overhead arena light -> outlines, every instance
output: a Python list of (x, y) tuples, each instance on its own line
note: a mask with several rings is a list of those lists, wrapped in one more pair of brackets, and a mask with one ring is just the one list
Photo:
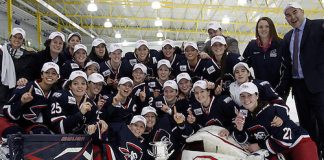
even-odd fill
[(113, 27), (112, 26), (112, 24), (108, 18), (107, 20), (104, 24), (104, 27), (109, 28)]
[(115, 38), (120, 39), (121, 37), (121, 35), (119, 31), (118, 30), (115, 34)]
[(156, 37), (161, 38), (163, 37), (163, 33), (160, 31), (158, 31), (156, 35)]
[(97, 11), (98, 9), (97, 5), (94, 3), (94, 0), (91, 0), (87, 7), (88, 11), (93, 12)]
[(122, 46), (128, 46), (129, 44), (127, 40), (125, 40), (122, 42)]
[(226, 16), (224, 18), (223, 16), (222, 22), (223, 24), (227, 24), (230, 23), (230, 19)]
[(247, 0), (238, 0), (237, 5), (241, 6), (245, 6), (247, 4)]
[(158, 17), (155, 21), (155, 26), (162, 26), (163, 24), (161, 19), (159, 18)]
[(161, 3), (158, 1), (153, 1), (151, 5), (152, 8), (155, 9), (160, 9), (161, 7)]

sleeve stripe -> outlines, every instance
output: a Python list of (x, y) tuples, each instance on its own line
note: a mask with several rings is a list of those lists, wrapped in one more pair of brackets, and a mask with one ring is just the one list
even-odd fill
[(60, 122), (60, 128), (61, 134), (65, 134), (63, 123), (63, 118)]
[(273, 151), (269, 142), (269, 139), (267, 139), (266, 142), (266, 146), (269, 151), (273, 154), (277, 154), (274, 152), (274, 149)]
[(11, 105), (5, 105), (4, 104), (3, 109), (7, 109), (7, 112), (11, 119), (12, 118), (13, 120), (17, 120), (21, 117), (20, 116), (16, 117), (11, 114)]

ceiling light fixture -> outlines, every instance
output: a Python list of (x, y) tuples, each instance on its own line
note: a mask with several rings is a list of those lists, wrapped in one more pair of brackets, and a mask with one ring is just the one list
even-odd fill
[(98, 9), (97, 5), (94, 3), (94, 0), (91, 0), (87, 7), (88, 11), (93, 12), (97, 11)]
[(237, 3), (237, 5), (241, 6), (245, 6), (247, 4), (247, 0), (238, 0)]
[(230, 19), (226, 16), (224, 18), (223, 16), (222, 22), (223, 24), (227, 24), (230, 23)]
[(160, 9), (161, 7), (161, 3), (158, 1), (153, 1), (151, 5), (152, 8), (155, 9)]
[(158, 45), (162, 45), (163, 43), (162, 38), (160, 38), (158, 42)]
[(158, 27), (163, 25), (162, 20), (159, 18), (158, 17), (155, 21), (155, 26), (157, 26)]
[(78, 29), (89, 36), (93, 38), (96, 37), (90, 33), (71, 20), (55, 9), (53, 7), (42, 0), (35, 0), (38, 2), (48, 9), (54, 13), (58, 16), (62, 18), (63, 19), (68, 22), (76, 28)]
[(161, 38), (163, 37), (163, 33), (160, 31), (158, 31), (156, 35), (156, 37)]
[(121, 35), (119, 31), (118, 30), (115, 34), (115, 38), (120, 39), (121, 37)]
[(128, 46), (129, 44), (127, 40), (125, 40), (122, 42), (122, 46)]
[(113, 27), (112, 26), (112, 24), (108, 18), (104, 24), (104, 27), (109, 28)]

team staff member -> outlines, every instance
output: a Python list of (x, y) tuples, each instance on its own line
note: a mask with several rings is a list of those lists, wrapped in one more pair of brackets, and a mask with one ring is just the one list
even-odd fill
[(206, 42), (205, 46), (203, 50), (206, 53), (211, 56), (213, 55), (211, 48), (211, 39), (216, 36), (223, 36), (226, 40), (227, 45), (228, 43), (228, 51), (232, 53), (240, 54), (238, 45), (238, 41), (234, 38), (229, 36), (224, 36), (222, 33), (222, 28), (220, 24), (216, 22), (210, 22), (207, 27), (207, 30), (210, 40)]
[(23, 133), (38, 134), (42, 133), (47, 134), (51, 133), (47, 126), (43, 123), (45, 123), (43, 118), (47, 116), (45, 110), (50, 107), (49, 105), (49, 98), (55, 90), (55, 84), (60, 76), (59, 70), (59, 66), (52, 62), (48, 62), (43, 65), (41, 72), (41, 80), (32, 81), (28, 82), (24, 87), (20, 87), (15, 89), (12, 96), (7, 104), (5, 105), (3, 110), (5, 117), (0, 117), (0, 127), (1, 125), (0, 133), (0, 137), (6, 137), (10, 134), (15, 134), (19, 132)]
[(324, 149), (324, 85), (323, 81), (324, 77), (324, 39), (323, 41), (324, 33), (324, 20), (312, 20), (305, 18), (304, 11), (300, 5), (300, 4), (292, 2), (287, 5), (284, 10), (285, 17), (287, 21), (293, 28), (284, 37), (284, 48), (283, 53), (285, 60), (287, 60), (286, 66), (287, 66), (285, 73), (289, 73), (286, 78), (292, 87), (292, 91), (295, 101), (300, 124), (304, 128), (308, 131), (313, 140), (317, 142), (319, 148), (323, 155)]
[[(303, 128), (296, 125), (293, 121), (289, 119), (288, 112), (288, 107), (276, 104), (272, 105), (261, 103), (263, 102), (258, 101), (259, 95), (257, 86), (250, 82), (246, 82), (240, 86), (240, 99), (242, 104), (245, 109), (241, 109), (235, 119), (235, 128), (232, 136), (241, 144), (248, 142), (247, 147), (247, 151), (254, 152), (264, 148), (272, 154), (282, 153), (287, 159), (299, 160), (303, 160), (307, 159), (312, 160), (318, 160), (316, 144), (311, 139), (307, 132)], [(280, 117), (284, 123), (279, 127), (271, 125), (271, 121), (276, 116)], [(268, 159), (274, 159), (273, 157)]]
[[(23, 85), (27, 83), (27, 81), (34, 80), (35, 77), (32, 75), (34, 74), (33, 67), (34, 59), (32, 53), (22, 48), (22, 47), (25, 42), (26, 35), (25, 31), (21, 28), (13, 28), (12, 32), (9, 38), (9, 43), (4, 45), (0, 50), (0, 63), (1, 61), (0, 70), (1, 74), (0, 76), (1, 80), (0, 87), (0, 113), (2, 113), (2, 108), (5, 103), (7, 103), (9, 97), (12, 91), (16, 84)], [(40, 72), (36, 73), (39, 74)]]
[(199, 56), (197, 44), (194, 42), (186, 42), (184, 45), (184, 50), (186, 59), (180, 61), (178, 65), (175, 69), (175, 75), (177, 75), (184, 72), (187, 72), (190, 76), (194, 84), (197, 80), (205, 79), (214, 83), (219, 76), (219, 69), (217, 65), (212, 62), (212, 60), (208, 59), (201, 59)]
[(78, 32), (74, 32), (70, 34), (69, 33), (67, 40), (67, 46), (64, 50), (63, 52), (64, 58), (67, 62), (67, 60), (71, 60), (73, 59), (74, 47), (75, 45), (80, 44), (82, 39), (81, 40), (81, 36)]
[(256, 27), (256, 40), (251, 40), (248, 44), (243, 54), (244, 60), (248, 65), (254, 69), (254, 74), (256, 79), (268, 81), (278, 94), (284, 99), (288, 98), (289, 90), (283, 90), (284, 87), (280, 80), (283, 74), (283, 68), (285, 67), (283, 63), (284, 61), (281, 50), (282, 44), (282, 39), (278, 37), (273, 21), (267, 17), (263, 17), (258, 20)]
[(132, 71), (133, 66), (137, 63), (143, 63), (147, 68), (147, 78), (145, 79), (150, 79), (156, 77), (157, 75), (157, 69), (156, 71), (158, 61), (161, 59), (161, 55), (155, 50), (150, 50), (148, 44), (149, 43), (145, 40), (138, 40), (135, 45), (135, 50), (134, 52), (135, 53), (131, 52), (126, 53), (124, 58), (128, 63), (126, 67), (128, 68), (128, 71)]

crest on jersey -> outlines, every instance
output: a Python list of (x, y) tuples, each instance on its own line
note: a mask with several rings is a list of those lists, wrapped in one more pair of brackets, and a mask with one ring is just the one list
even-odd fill
[(126, 148), (119, 147), (119, 151), (124, 155), (125, 160), (139, 160), (141, 159), (143, 155), (142, 148), (141, 148), (135, 144), (130, 142), (126, 142)]

